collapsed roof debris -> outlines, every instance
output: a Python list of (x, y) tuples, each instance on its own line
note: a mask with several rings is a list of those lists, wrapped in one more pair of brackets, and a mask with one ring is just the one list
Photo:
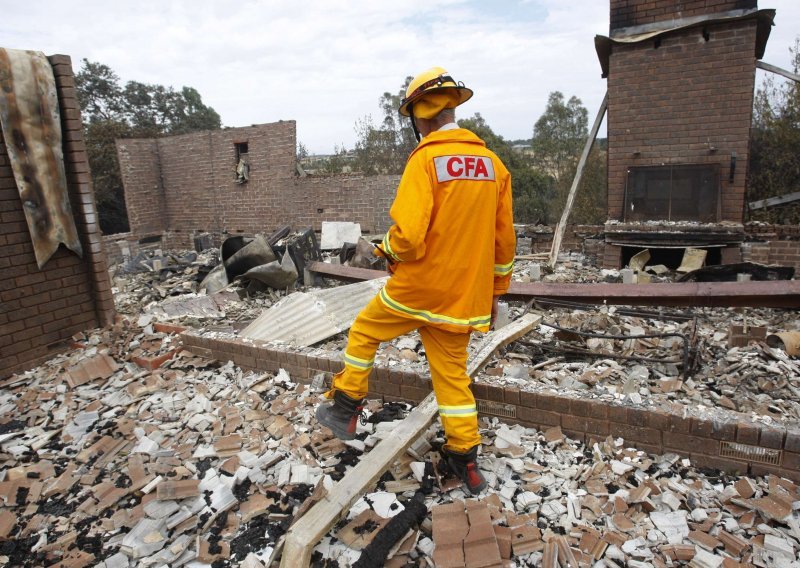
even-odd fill
[[(168, 563), (173, 566), (266, 565), (279, 549), (281, 536), (324, 475), (336, 480), (383, 436), (390, 435), (398, 422), (367, 422), (353, 443), (328, 438), (315, 427), (310, 404), (316, 396), (307, 386), (294, 384), (285, 372), (265, 376), (190, 356), (185, 351), (155, 372), (143, 371), (127, 359), (149, 335), (134, 327), (88, 335), (85, 346), (4, 383), (1, 400), (5, 413), (14, 405), (16, 418), (3, 426), (4, 479), (0, 484), (8, 516), (3, 520), (1, 552), (9, 565), (34, 566), (59, 561), (69, 565), (129, 566)], [(786, 480), (734, 478), (695, 469), (675, 455), (652, 458), (613, 439), (589, 448), (566, 439), (557, 429), (544, 433), (491, 420), (482, 422), (484, 463), (491, 490), (481, 501), (465, 501), (468, 534), (463, 535), (464, 563), (438, 563), (450, 545), (442, 534), (452, 534), (459, 517), (436, 512), (466, 498), (459, 485), (432, 467), (438, 460), (431, 448), (441, 443), (439, 427), (433, 426), (381, 480), (376, 490), (358, 501), (345, 520), (315, 548), (316, 561), (333, 560), (343, 567), (354, 563), (399, 513), (423, 501), (425, 518), (407, 525), (410, 535), (399, 539), (385, 566), (428, 565), (431, 557), (441, 566), (483, 566), (470, 551), (491, 549), (517, 566), (537, 566), (549, 556), (574, 557), (580, 566), (605, 558), (606, 565), (626, 561), (629, 566), (662, 565), (698, 557), (694, 565), (720, 565), (725, 556), (758, 566), (789, 565), (800, 545), (800, 533), (791, 511), (800, 499), (795, 486)], [(112, 358), (119, 367), (73, 387), (64, 380), (81, 361), (99, 354)]]
[[(133, 315), (112, 328), (75, 336), (78, 347), (0, 385), (2, 470), (0, 484), (7, 514), (0, 517), (0, 552), (11, 565), (77, 565), (266, 566), (280, 557), (283, 535), (295, 519), (367, 454), (379, 439), (394, 433), (407, 408), (370, 402), (371, 419), (353, 442), (339, 442), (317, 428), (312, 411), (319, 393), (282, 372), (259, 374), (182, 352), (174, 328), (160, 324), (176, 305), (230, 296), (214, 315), (197, 309), (172, 312), (173, 322), (215, 328), (231, 334), (286, 294), (275, 290), (246, 295), (238, 284), (220, 294), (196, 295), (197, 275), (217, 263), (214, 251), (194, 257), (183, 254), (145, 255), (143, 273), (116, 270), (117, 300)], [(778, 478), (738, 478), (699, 468), (675, 455), (649, 456), (614, 438), (589, 446), (567, 439), (558, 428), (544, 432), (483, 418), (483, 464), (491, 488), (478, 500), (468, 498), (437, 458), (442, 432), (434, 424), (314, 548), (314, 565), (458, 566), (499, 565), (516, 566), (595, 565), (666, 566), (691, 562), (693, 566), (791, 565), (800, 544), (795, 508), (800, 507), (796, 486)], [(654, 310), (550, 304), (533, 306), (545, 315), (544, 324), (498, 353), (478, 380), (527, 390), (556, 388), (564, 394), (652, 406), (680, 404), (696, 413), (716, 413), (733, 406), (763, 421), (797, 421), (800, 396), (791, 380), (800, 370), (782, 345), (745, 341), (754, 329), (789, 340), (798, 323), (791, 312), (771, 309), (725, 310)], [(421, 342), (412, 334), (382, 347), (376, 364), (427, 372)], [(620, 279), (620, 273), (589, 271), (576, 259), (547, 278)], [(388, 536), (389, 521), (422, 503), (425, 515), (404, 525), (403, 534)], [(452, 536), (459, 515), (436, 513), (460, 506), (468, 531), (458, 539)], [(339, 332), (316, 347), (333, 352), (345, 343)], [(467, 551), (462, 561), (438, 562), (447, 549)], [(515, 304), (509, 311), (513, 321), (527, 308)], [(744, 344), (732, 347), (733, 322)], [(519, 263), (517, 279), (527, 277), (530, 266)]]

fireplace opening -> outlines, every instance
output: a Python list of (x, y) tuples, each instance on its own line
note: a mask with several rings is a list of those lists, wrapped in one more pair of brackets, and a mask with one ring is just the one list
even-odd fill
[[(644, 250), (650, 251), (650, 259), (647, 263), (648, 266), (663, 264), (671, 270), (676, 270), (681, 264), (686, 248), (681, 247), (673, 248), (662, 248), (642, 247), (626, 246), (622, 248), (622, 261), (621, 266), (628, 266), (631, 258), (635, 255)], [(718, 265), (722, 263), (722, 247), (692, 247), (695, 248), (701, 248), (707, 252), (705, 265)]]

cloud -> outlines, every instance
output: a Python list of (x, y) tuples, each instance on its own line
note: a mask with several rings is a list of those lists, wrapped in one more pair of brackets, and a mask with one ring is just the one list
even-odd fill
[[(353, 147), (355, 121), (369, 113), (378, 118), (378, 99), (384, 91), (397, 92), (406, 76), (440, 64), (475, 90), (475, 97), (461, 110), (461, 117), (480, 112), (496, 132), (509, 139), (530, 137), (534, 123), (544, 110), (549, 92), (556, 90), (579, 97), (593, 117), (606, 90), (593, 45), (593, 35), (608, 33), (608, 3), (595, 0), (544, 0), (484, 2), (476, 0), (407, 0), (401, 4), (363, 0), (264, 1), (192, 0), (114, 2), (87, 0), (31, 2), (22, 11), (6, 0), (0, 0), (0, 31), (4, 46), (70, 54), (77, 69), (81, 57), (108, 64), (123, 79), (175, 86), (192, 86), (221, 114), (224, 125), (239, 126), (285, 119), (297, 119), (298, 137), (312, 152), (330, 152), (336, 144)], [(765, 61), (788, 67), (788, 48), (796, 31), (786, 23), (800, 21), (800, 5), (794, 0), (778, 0), (778, 14)]]

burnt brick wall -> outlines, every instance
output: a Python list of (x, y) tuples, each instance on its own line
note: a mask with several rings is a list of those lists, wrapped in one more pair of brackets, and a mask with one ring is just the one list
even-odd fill
[(347, 221), (360, 223), (363, 233), (387, 231), (391, 223), (388, 212), (395, 195), (400, 176), (380, 175), (373, 176), (353, 175), (336, 175), (334, 176), (312, 176), (296, 179), (293, 205), (292, 209), (298, 220), (298, 225), (310, 226), (319, 231), (322, 221)]
[[(655, 40), (629, 45), (613, 45), (608, 82), (609, 105), (608, 118), (608, 196), (609, 218), (622, 220), (627, 171), (629, 167), (671, 164), (719, 164), (721, 220), (742, 222), (755, 75), (756, 20), (744, 20), (731, 23), (708, 25), (709, 41), (704, 40), (701, 28), (686, 29), (662, 36), (657, 47)], [(731, 156), (734, 151), (737, 157), (733, 183), (729, 182)]]
[[(275, 123), (195, 133), (153, 140), (119, 140), (117, 145), (132, 233), (136, 237), (162, 232), (168, 235), (169, 244), (189, 247), (194, 233), (207, 232), (215, 234), (270, 232), (285, 223), (297, 228), (310, 226), (319, 231), (322, 221), (344, 220), (361, 223), (364, 232), (385, 230), (389, 224), (388, 212), (399, 177), (348, 175), (299, 177), (296, 171), (296, 126), (294, 120)], [(243, 184), (235, 184), (236, 143), (247, 143), (250, 180)]]
[(41, 270), (37, 266), (29, 233), (4, 141), (0, 132), (0, 266), (4, 276), (0, 281), (0, 377), (34, 366), (52, 355), (54, 350), (78, 331), (112, 323), (114, 316), (113, 300), (94, 197), (70, 58), (61, 54), (49, 58), (53, 67), (59, 99), (63, 137), (63, 146), (69, 198), (84, 253), (82, 259), (62, 245)]
[(117, 141), (117, 150), (128, 212), (128, 216), (131, 232), (141, 235), (159, 233), (164, 230), (166, 221), (166, 208), (160, 170), (157, 140), (148, 139), (126, 139)]
[(797, 274), (800, 275), (800, 226), (760, 225), (746, 225), (746, 232), (749, 241), (742, 244), (742, 260), (752, 262), (764, 264), (775, 264), (783, 266), (791, 266), (795, 268)]
[(662, 21), (730, 11), (730, 10), (756, 8), (758, 0), (611, 0), (610, 25), (611, 31), (620, 28), (650, 24)]

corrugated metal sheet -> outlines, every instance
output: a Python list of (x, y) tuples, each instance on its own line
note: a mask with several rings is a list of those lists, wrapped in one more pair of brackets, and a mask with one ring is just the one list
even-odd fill
[(349, 328), (358, 314), (386, 283), (388, 277), (348, 285), (308, 292), (298, 292), (291, 294), (263, 313), (240, 333), (241, 337), (285, 343), (300, 347), (313, 345)]
[(62, 135), (57, 93), (52, 68), (44, 53), (0, 48), (0, 120), (9, 158), (22, 202), (38, 265), (40, 270), (62, 243), (81, 257), (82, 249), (69, 202), (62, 147)]

